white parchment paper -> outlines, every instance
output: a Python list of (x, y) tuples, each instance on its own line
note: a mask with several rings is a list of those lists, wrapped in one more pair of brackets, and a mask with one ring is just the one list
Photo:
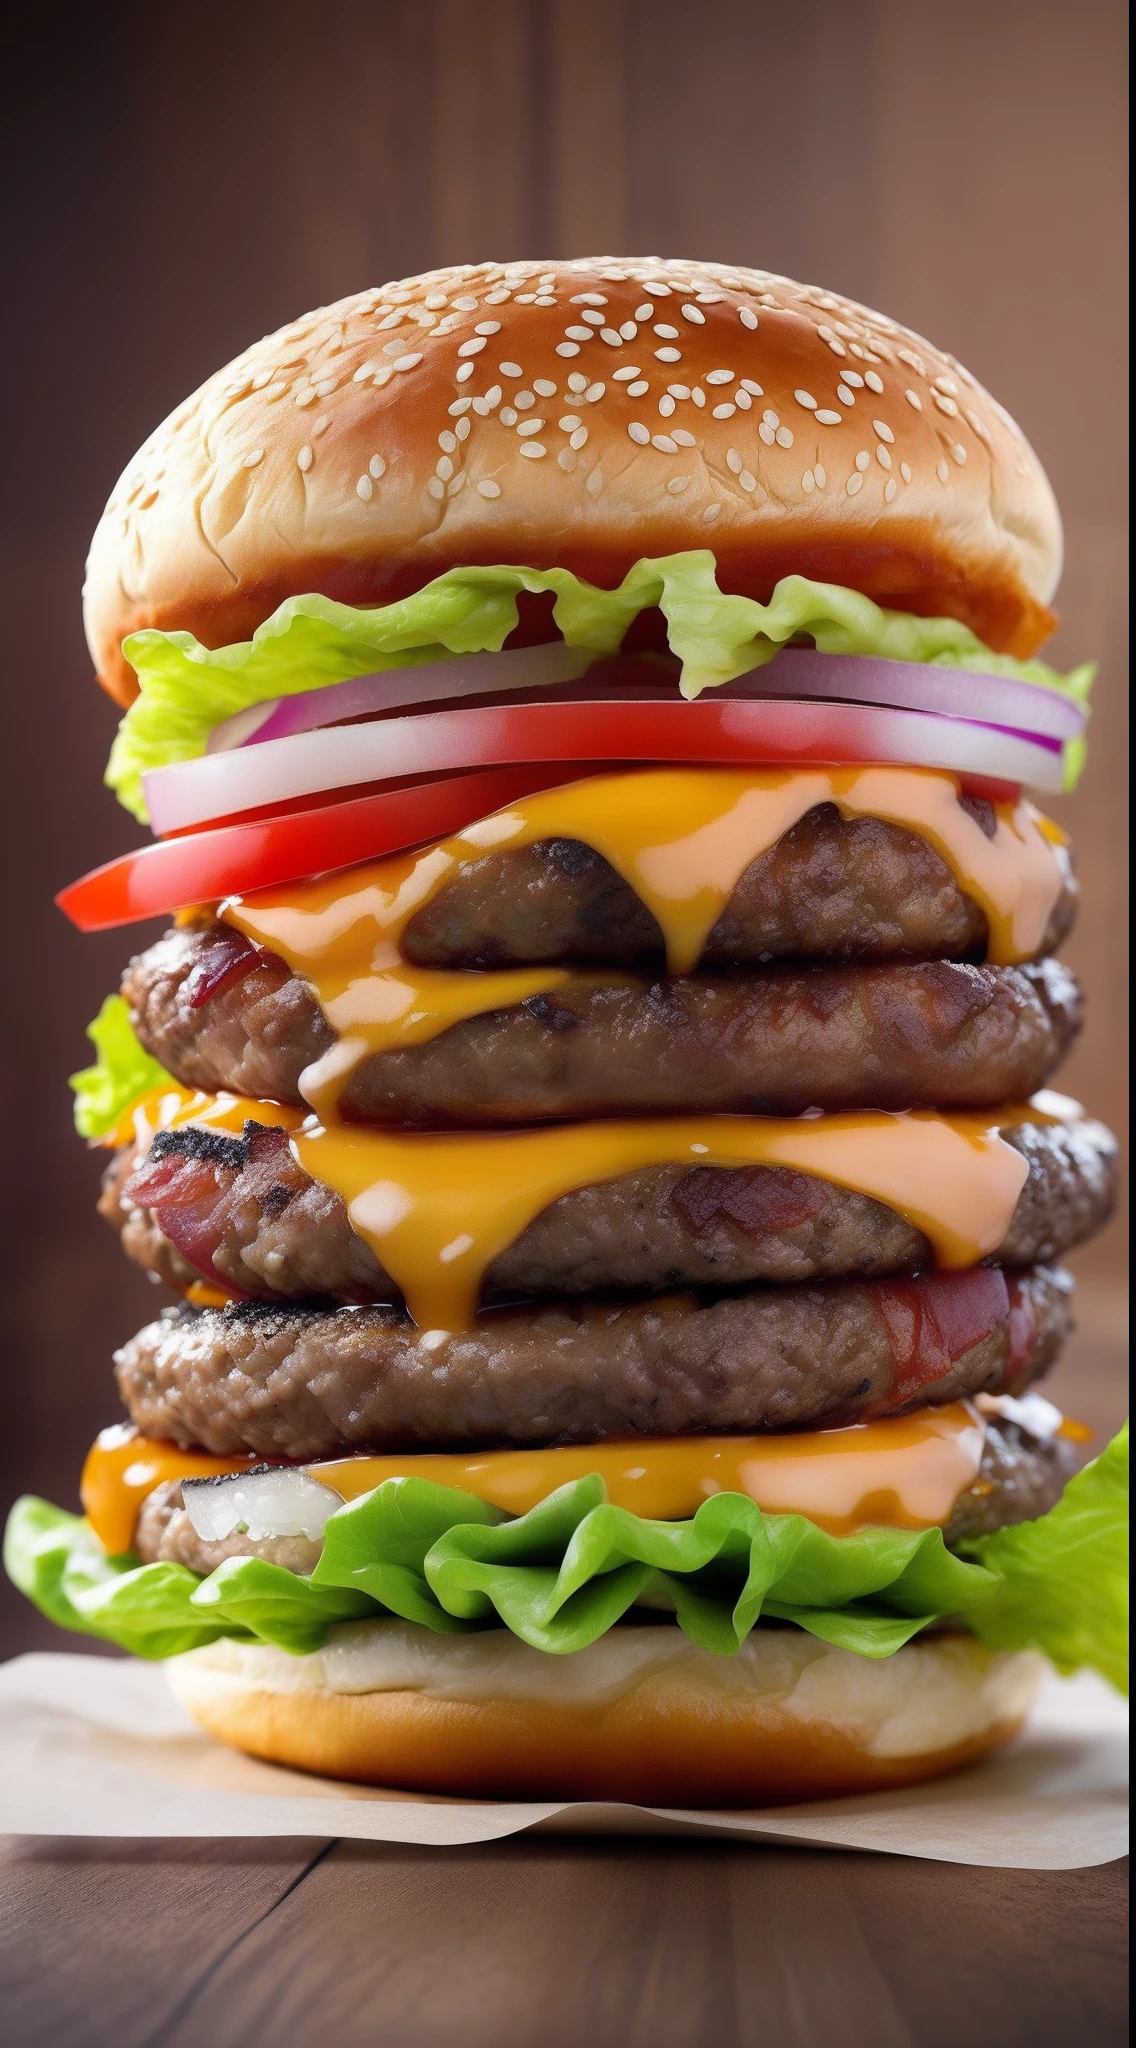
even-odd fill
[(344, 1785), (255, 1761), (215, 1743), (198, 1729), (169, 1694), (161, 1667), (73, 1654), (33, 1654), (0, 1666), (0, 1833), (140, 1837), (340, 1837), (442, 1847), (496, 1840), (525, 1831), (684, 1835), (885, 1852), (957, 1863), (1020, 1869), (1071, 1869), (1107, 1863), (1127, 1849), (1127, 1711), (1117, 1694), (1091, 1675), (1047, 1681), (1026, 1732), (1003, 1754), (947, 1780), (909, 1789), (757, 1811), (681, 1811), (606, 1802), (497, 1802), (448, 1799)]

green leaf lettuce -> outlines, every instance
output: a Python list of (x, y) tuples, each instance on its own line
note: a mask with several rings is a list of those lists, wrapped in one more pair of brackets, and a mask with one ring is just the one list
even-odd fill
[(86, 1033), (97, 1049), (97, 1063), (71, 1076), (69, 1082), (75, 1096), (74, 1117), (78, 1134), (89, 1139), (99, 1138), (112, 1129), (135, 1101), (154, 1089), (175, 1085), (166, 1070), (144, 1050), (133, 1030), (127, 1006), (119, 995), (108, 996)]
[[(699, 549), (637, 562), (616, 590), (603, 590), (560, 568), (541, 571), (506, 565), (453, 569), (401, 601), (371, 609), (352, 608), (313, 593), (288, 599), (247, 641), (209, 650), (188, 632), (144, 629), (126, 638), (123, 651), (139, 677), (140, 695), (124, 715), (111, 754), (105, 779), (128, 810), (145, 822), (144, 773), (203, 754), (212, 728), (252, 705), (370, 673), (479, 651), (499, 651), (518, 622), (518, 593), (553, 593), (555, 622), (566, 643), (605, 655), (616, 653), (636, 616), (656, 606), (665, 616), (670, 648), (683, 664), (681, 688), (691, 698), (769, 661), (790, 639), (810, 642), (823, 652), (860, 654), (1002, 674), (1040, 683), (1086, 703), (1095, 668), (1087, 663), (1065, 678), (1040, 660), (1022, 661), (993, 653), (962, 623), (883, 609), (857, 591), (793, 575), (779, 581), (768, 604), (719, 590), (713, 553)], [(1075, 781), (1080, 741), (1066, 751)]]

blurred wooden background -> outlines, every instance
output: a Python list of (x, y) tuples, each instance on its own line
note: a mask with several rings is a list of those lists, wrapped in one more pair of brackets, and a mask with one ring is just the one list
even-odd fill
[[(1085, 906), (1068, 954), (1089, 988), (1089, 1027), (1061, 1082), (1116, 1125), (1123, 1118), (1126, 709), (1124, 217), (1125, 7), (1114, 0), (586, 0), (341, 0), (327, 9), (291, 0), (196, 0), (195, 6), (27, 9), (7, 35), (5, 430), (3, 520), (5, 827), (6, 1370), (0, 1506), (25, 1487), (74, 1505), (80, 1459), (95, 1430), (117, 1415), (110, 1350), (153, 1312), (157, 1298), (92, 1213), (99, 1159), (85, 1157), (71, 1130), (65, 1075), (87, 1061), (83, 1031), (133, 943), (121, 935), (80, 939), (50, 907), (55, 888), (138, 838), (99, 781), (115, 715), (91, 683), (78, 606), (85, 545), (114, 479), (141, 439), (182, 396), (250, 340), (319, 301), (448, 261), (611, 252), (727, 259), (826, 284), (880, 307), (956, 352), (1018, 417), (1049, 468), (1067, 521), (1068, 559), (1054, 659), (1101, 658), (1090, 767), (1078, 796), (1054, 807), (1075, 835)], [(1107, 1427), (1121, 1407), (1121, 1232), (1118, 1225), (1074, 1262), (1082, 1276), (1081, 1332), (1056, 1385), (1071, 1410)], [(10, 1648), (59, 1640), (4, 1584), (0, 1601)]]

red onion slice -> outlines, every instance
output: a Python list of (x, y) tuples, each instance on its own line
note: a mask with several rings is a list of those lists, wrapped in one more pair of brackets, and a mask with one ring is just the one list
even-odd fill
[(379, 672), (283, 698), (274, 698), (241, 711), (212, 730), (206, 751), (211, 754), (426, 703), (500, 691), (553, 687), (582, 677), (597, 658), (593, 650), (574, 648), (559, 641), (535, 647), (446, 658), (442, 661)]
[[(487, 653), (377, 673), (248, 707), (213, 730), (206, 752), (214, 754), (421, 705), (488, 694), (556, 688), (582, 679), (593, 667), (597, 698), (626, 694), (629, 685), (663, 701), (679, 701), (676, 664), (671, 675), (665, 663), (633, 658), (613, 661), (559, 642), (497, 654)], [(1015, 678), (881, 658), (820, 653), (814, 648), (787, 647), (771, 662), (716, 688), (712, 695), (731, 699), (810, 698), (887, 706), (962, 718), (1028, 737), (1062, 741), (1082, 736), (1088, 720), (1084, 708), (1060, 692)]]

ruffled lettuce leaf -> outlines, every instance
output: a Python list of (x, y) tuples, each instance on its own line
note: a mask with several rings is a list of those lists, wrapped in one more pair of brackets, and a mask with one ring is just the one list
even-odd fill
[(1097, 1669), (1123, 1693), (1128, 1691), (1128, 1535), (1129, 1449), (1127, 1424), (1104, 1451), (1071, 1480), (1058, 1504), (1038, 1520), (1008, 1527), (967, 1545), (967, 1553), (999, 1576), (996, 1593), (965, 1619), (983, 1642), (999, 1648), (1039, 1647), (1060, 1671), (1068, 1674), (1086, 1665)]
[(957, 1616), (991, 1647), (1040, 1647), (1062, 1671), (1088, 1666), (1123, 1685), (1126, 1611), (1127, 1435), (1123, 1433), (1044, 1518), (975, 1541), (964, 1558), (947, 1550), (940, 1530), (867, 1529), (847, 1538), (829, 1535), (801, 1515), (766, 1515), (746, 1496), (724, 1493), (707, 1500), (688, 1522), (650, 1521), (609, 1503), (598, 1474), (562, 1487), (524, 1516), (512, 1518), (466, 1493), (414, 1478), (393, 1479), (337, 1510), (325, 1526), (323, 1555), (309, 1579), (257, 1559), (231, 1559), (203, 1580), (177, 1565), (140, 1565), (134, 1557), (107, 1559), (82, 1520), (29, 1497), (13, 1508), (4, 1545), (8, 1575), (58, 1625), (100, 1636), (144, 1657), (164, 1657), (224, 1635), (268, 1642), (296, 1653), (316, 1648), (334, 1621), (391, 1614), (444, 1633), (504, 1625), (532, 1647), (557, 1655), (585, 1648), (636, 1604), (669, 1610), (691, 1641), (718, 1654), (733, 1654), (760, 1618), (792, 1622), (827, 1642), (871, 1658), (888, 1657), (938, 1617)]
[(693, 1642), (723, 1654), (734, 1653), (761, 1615), (794, 1622), (828, 1641), (871, 1657), (888, 1657), (935, 1617), (980, 1600), (997, 1583), (985, 1568), (950, 1555), (938, 1529), (920, 1532), (873, 1529), (850, 1538), (830, 1537), (800, 1516), (766, 1516), (744, 1496), (723, 1494), (704, 1504), (690, 1523), (647, 1522), (606, 1502), (602, 1480), (596, 1474), (559, 1490), (524, 1517), (510, 1519), (466, 1493), (414, 1479), (394, 1479), (335, 1513), (326, 1525), (323, 1557), (309, 1580), (255, 1558), (229, 1560), (203, 1580), (178, 1565), (105, 1557), (85, 1521), (28, 1496), (13, 1508), (5, 1540), (5, 1565), (12, 1580), (60, 1627), (99, 1636), (143, 1657), (165, 1657), (225, 1635), (268, 1642), (296, 1653), (316, 1648), (334, 1621), (393, 1613), (442, 1633), (503, 1624), (533, 1647), (559, 1655), (593, 1643), (637, 1601), (668, 1608)]
[(719, 590), (713, 553), (700, 549), (637, 562), (616, 590), (601, 589), (560, 568), (542, 571), (507, 565), (453, 569), (399, 602), (371, 609), (350, 608), (314, 593), (288, 599), (247, 641), (209, 650), (187, 631), (140, 630), (126, 638), (123, 651), (138, 675), (140, 694), (120, 723), (105, 779), (131, 814), (146, 822), (142, 776), (153, 769), (203, 755), (212, 728), (252, 705), (382, 670), (500, 648), (518, 623), (517, 594), (552, 592), (555, 623), (568, 644), (612, 656), (638, 614), (655, 606), (665, 615), (670, 649), (682, 662), (681, 691), (690, 699), (771, 660), (789, 640), (810, 642), (823, 652), (871, 655), (1007, 675), (1051, 687), (1085, 704), (1096, 667), (1086, 663), (1066, 677), (1039, 660), (1021, 661), (991, 652), (967, 627), (950, 618), (927, 619), (883, 608), (854, 590), (793, 575), (779, 581), (768, 604)]
[(74, 1120), (78, 1133), (86, 1139), (97, 1139), (113, 1128), (135, 1101), (150, 1091), (176, 1085), (165, 1069), (142, 1046), (134, 1033), (126, 1003), (118, 994), (107, 997), (86, 1033), (97, 1049), (97, 1063), (71, 1076), (68, 1083), (74, 1092)]

